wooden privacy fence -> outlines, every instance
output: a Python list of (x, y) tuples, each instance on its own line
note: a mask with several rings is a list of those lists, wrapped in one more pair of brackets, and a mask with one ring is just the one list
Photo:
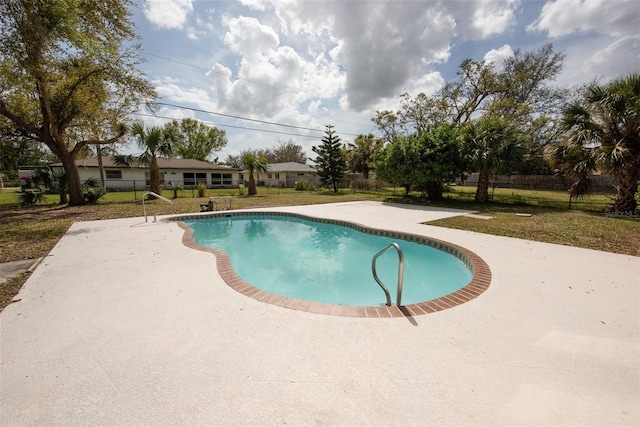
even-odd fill
[[(560, 178), (553, 175), (499, 175), (490, 177), (490, 186), (495, 186), (495, 188), (510, 188), (540, 190), (568, 191), (572, 181)], [(590, 177), (592, 185), (591, 192), (610, 193), (614, 191), (614, 183), (611, 177), (607, 175), (593, 175)], [(478, 173), (473, 173), (463, 183), (464, 186), (477, 186), (478, 180)]]

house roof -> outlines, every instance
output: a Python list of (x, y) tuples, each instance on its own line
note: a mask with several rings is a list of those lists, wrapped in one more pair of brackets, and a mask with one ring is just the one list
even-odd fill
[(285, 163), (274, 163), (268, 165), (268, 172), (303, 172), (314, 173), (315, 169), (312, 166), (300, 163), (294, 162), (289, 162)]
[[(192, 159), (162, 158), (158, 158), (158, 165), (160, 169), (178, 169), (201, 170), (238, 170), (238, 169), (223, 165), (213, 164), (208, 162)], [(98, 158), (87, 158), (74, 161), (78, 167), (98, 167)], [(119, 168), (114, 161), (113, 157), (106, 156), (102, 158), (103, 167), (108, 168)], [(148, 166), (139, 165), (141, 166), (131, 166), (135, 168), (148, 168)], [(51, 166), (57, 166), (61, 167), (63, 163), (57, 163)]]

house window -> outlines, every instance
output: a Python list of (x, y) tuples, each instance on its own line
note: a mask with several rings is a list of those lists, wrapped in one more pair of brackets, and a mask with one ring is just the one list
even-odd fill
[[(150, 184), (150, 172), (145, 172), (145, 181), (147, 186), (151, 185)], [(160, 183), (161, 185), (164, 184), (165, 180), (165, 172), (161, 172), (159, 173)]]
[(186, 172), (184, 173), (183, 174), (183, 183), (185, 187), (190, 186), (194, 187), (198, 184), (203, 182), (206, 186), (207, 179), (206, 181), (206, 173), (194, 173)]
[(306, 175), (303, 173), (298, 173), (297, 176), (299, 177), (303, 177)]
[(280, 178), (280, 174), (278, 173), (276, 173), (275, 176), (276, 179), (279, 179)]
[(270, 172), (267, 177), (269, 178), (267, 179), (272, 179), (272, 175)]
[(121, 180), (122, 178), (122, 171), (118, 170), (107, 170), (105, 171), (106, 179), (109, 180)]
[(183, 173), (183, 184), (185, 187), (188, 186), (195, 186), (195, 174), (193, 173)]
[(212, 173), (211, 176), (211, 180), (212, 186), (232, 186), (233, 184), (232, 178), (232, 174), (228, 173)]

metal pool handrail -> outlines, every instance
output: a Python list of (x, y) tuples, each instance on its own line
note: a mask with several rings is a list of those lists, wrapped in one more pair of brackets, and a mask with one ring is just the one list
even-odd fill
[[(172, 201), (154, 192), (146, 192), (142, 195), (143, 211), (145, 219), (145, 222), (147, 222), (147, 218), (145, 202), (145, 196), (150, 195), (151, 195), (170, 204), (172, 210), (174, 207), (174, 205)], [(165, 213), (161, 211), (162, 212), (158, 212), (154, 213), (154, 221), (152, 222), (157, 222), (156, 215), (160, 213)]]
[(390, 296), (389, 292), (387, 288), (378, 277), (376, 269), (376, 262), (379, 257), (392, 247), (396, 249), (399, 259), (398, 273), (397, 294), (397, 301), (396, 305), (401, 307), (402, 286), (403, 282), (404, 260), (403, 252), (397, 243), (391, 243), (381, 250), (373, 257), (372, 262), (372, 270), (374, 278), (379, 285), (383, 290), (385, 294), (387, 301), (387, 307), (392, 305)]

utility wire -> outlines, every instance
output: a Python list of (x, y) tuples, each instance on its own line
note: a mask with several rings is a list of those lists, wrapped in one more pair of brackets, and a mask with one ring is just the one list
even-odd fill
[[(232, 118), (242, 120), (255, 122), (265, 124), (290, 128), (310, 131), (317, 132), (324, 132), (324, 129), (316, 129), (304, 127), (273, 122), (262, 120), (248, 118), (240, 116), (232, 115), (210, 111), (196, 108), (161, 102), (157, 102), (154, 104), (161, 105), (176, 108), (189, 110), (192, 111)], [(360, 134), (355, 134), (338, 132), (343, 135), (353, 136), (357, 137)]]
[[(253, 131), (278, 134), (299, 137), (317, 139), (319, 136), (311, 135), (306, 135), (287, 132), (272, 130), (268, 130), (241, 126), (220, 124), (215, 122), (205, 121), (199, 120), (203, 123), (218, 127), (222, 127)], [(181, 121), (184, 118), (178, 118), (142, 113), (133, 113), (134, 115), (148, 117), (164, 119), (171, 120), (177, 120)], [(355, 142), (351, 140), (342, 140), (341, 138), (341, 142)]]
[[(142, 53), (146, 55), (183, 65), (208, 72), (221, 75), (226, 77), (227, 74), (208, 68), (203, 67), (171, 58), (164, 56), (148, 52), (143, 50)], [(304, 93), (297, 91), (293, 91), (285, 88), (269, 85), (250, 79), (238, 77), (235, 79), (246, 81), (258, 85), (270, 88), (295, 94), (301, 95)], [(247, 103), (245, 102), (239, 101), (228, 98), (216, 96), (217, 98), (226, 100), (232, 102)], [(363, 124), (359, 123), (337, 120), (336, 121), (360, 126), (364, 126)], [(328, 102), (339, 106), (338, 102), (332, 101), (328, 101)], [(249, 104), (253, 106), (258, 104)], [(314, 100), (318, 98), (310, 98)]]
[(175, 108), (191, 110), (191, 111), (204, 113), (237, 119), (242, 120), (284, 127), (317, 132), (323, 132), (324, 130), (297, 126), (255, 119), (215, 112), (196, 108), (161, 102), (156, 102), (157, 105), (162, 105)]

